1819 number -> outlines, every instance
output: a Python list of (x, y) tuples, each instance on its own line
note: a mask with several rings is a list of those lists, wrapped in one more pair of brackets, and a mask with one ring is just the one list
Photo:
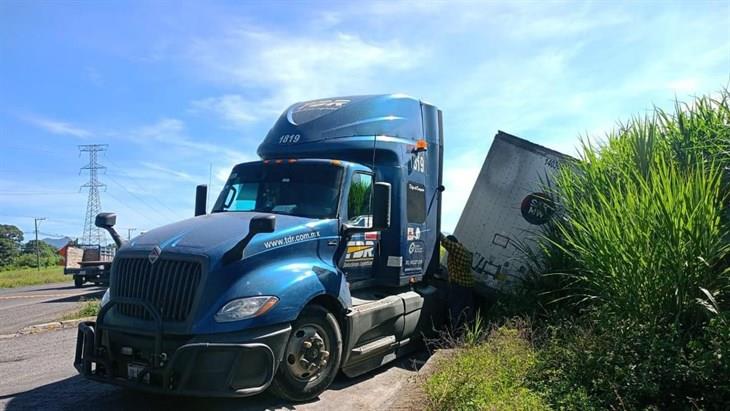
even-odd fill
[(286, 134), (281, 136), (279, 140), (279, 144), (291, 144), (296, 143), (300, 140), (301, 136), (300, 134)]

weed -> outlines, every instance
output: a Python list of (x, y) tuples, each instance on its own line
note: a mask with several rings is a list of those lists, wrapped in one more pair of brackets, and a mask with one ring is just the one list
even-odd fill
[(540, 410), (550, 408), (541, 395), (525, 386), (525, 381), (535, 365), (535, 354), (523, 330), (514, 326), (503, 326), (491, 330), (485, 340), (480, 344), (468, 346), (451, 358), (440, 364), (440, 368), (426, 381), (425, 388), (431, 410)]
[(33, 285), (64, 282), (70, 281), (71, 277), (64, 275), (62, 267), (53, 267), (49, 268), (44, 268), (39, 271), (35, 268), (29, 269), (13, 269), (5, 271), (0, 271), (0, 288), (13, 288)]

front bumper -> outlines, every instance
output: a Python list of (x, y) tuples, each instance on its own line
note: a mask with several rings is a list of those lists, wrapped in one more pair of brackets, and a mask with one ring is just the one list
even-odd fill
[(149, 392), (208, 397), (243, 397), (257, 394), (268, 388), (283, 354), (291, 329), (290, 325), (284, 325), (240, 332), (186, 337), (162, 335), (161, 326), (155, 336), (135, 334), (133, 330), (124, 330), (103, 325), (103, 315), (110, 307), (105, 306), (100, 313), (96, 323), (90, 321), (79, 324), (74, 366), (81, 374), (90, 379)]

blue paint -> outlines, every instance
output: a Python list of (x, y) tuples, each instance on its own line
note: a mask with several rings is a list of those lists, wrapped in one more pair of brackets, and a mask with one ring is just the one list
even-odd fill
[[(341, 173), (337, 211), (333, 218), (320, 219), (276, 213), (276, 231), (255, 235), (245, 248), (242, 259), (226, 265), (221, 260), (223, 254), (246, 236), (251, 218), (262, 213), (245, 211), (219, 212), (188, 219), (149, 231), (121, 249), (118, 256), (150, 250), (156, 246), (162, 248), (162, 257), (173, 253), (203, 255), (208, 261), (206, 274), (193, 311), (189, 331), (193, 334), (222, 333), (294, 321), (307, 303), (317, 296), (326, 295), (338, 300), (344, 310), (352, 304), (346, 274), (340, 266), (347, 239), (342, 238), (342, 226), (346, 219), (349, 189), (354, 173), (372, 173), (375, 181), (389, 182), (392, 188), (391, 227), (380, 233), (379, 247), (372, 264), (372, 279), (380, 286), (400, 286), (421, 278), (429, 267), (437, 239), (439, 221), (436, 194), (440, 181), (441, 141), (439, 112), (435, 107), (403, 95), (354, 96), (320, 100), (294, 104), (281, 115), (257, 150), (262, 161), (236, 166), (218, 202), (224, 202), (239, 170), (252, 167), (283, 167), (296, 163), (298, 170), (327, 165)], [(265, 315), (235, 322), (217, 323), (213, 319), (218, 309), (233, 299), (258, 295), (274, 295), (280, 301)], [(422, 198), (426, 215), (422, 220), (409, 222), (408, 207), (409, 190)], [(425, 139), (428, 146), (426, 151), (415, 153), (416, 140)]]

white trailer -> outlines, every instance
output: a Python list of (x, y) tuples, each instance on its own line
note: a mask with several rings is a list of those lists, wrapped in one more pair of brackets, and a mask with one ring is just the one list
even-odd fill
[(454, 234), (474, 255), (472, 264), (477, 284), (476, 288), (483, 293), (494, 290), (508, 291), (517, 279), (522, 278), (528, 269), (517, 246), (522, 244), (534, 248), (534, 237), (541, 225), (547, 222), (554, 212), (553, 204), (544, 192), (546, 184), (562, 162), (573, 161), (572, 157), (500, 131), (496, 135), (457, 225)]

